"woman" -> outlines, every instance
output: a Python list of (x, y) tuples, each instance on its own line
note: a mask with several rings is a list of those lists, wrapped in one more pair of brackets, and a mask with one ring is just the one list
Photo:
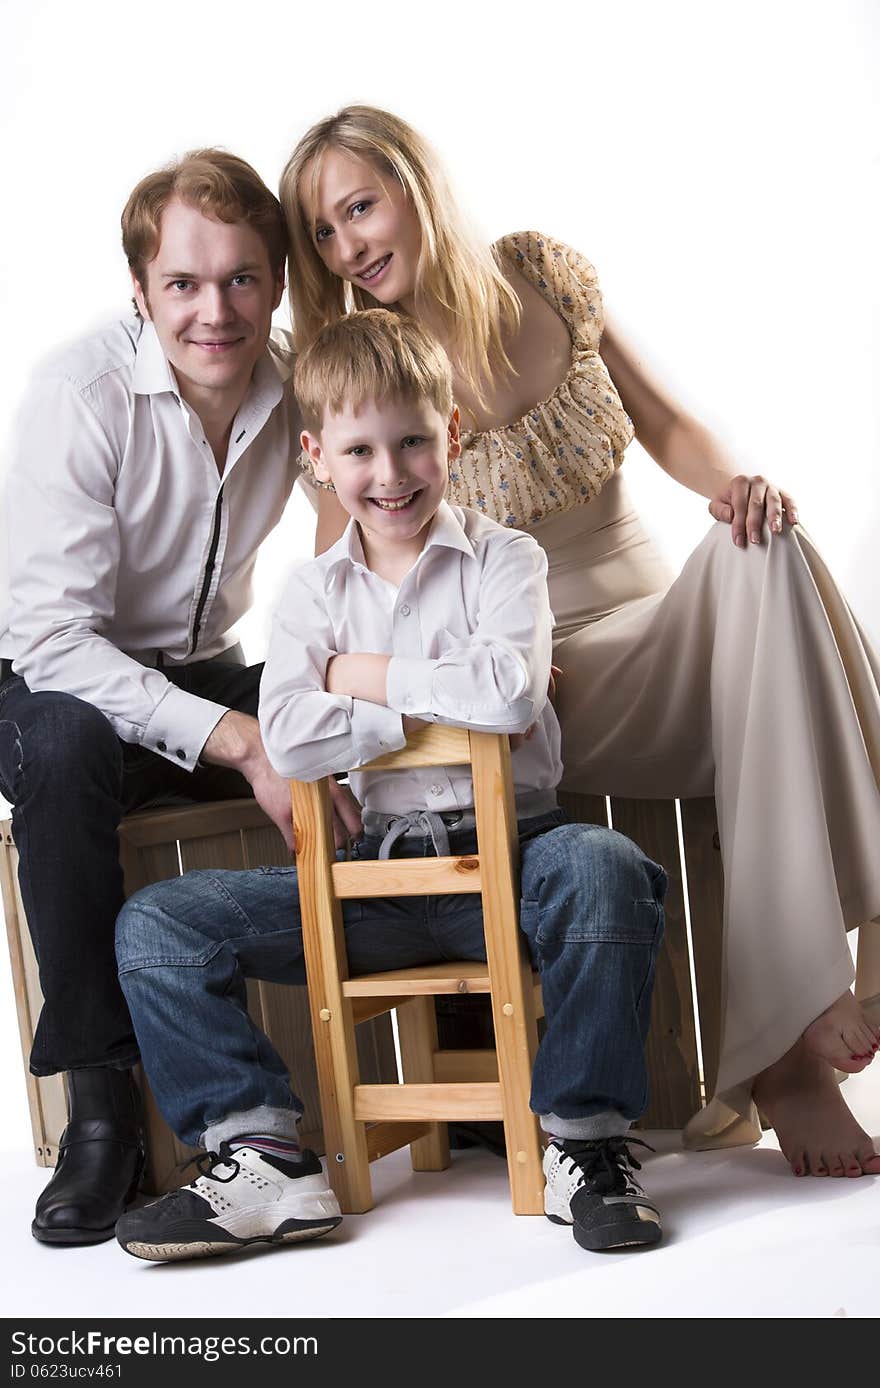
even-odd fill
[[(594, 269), (582, 256), (548, 237), (529, 232), (505, 237), (492, 248), (478, 246), (459, 215), (435, 157), (417, 133), (390, 113), (355, 105), (313, 127), (293, 150), (280, 187), (292, 237), (290, 288), (296, 345), (303, 346), (326, 321), (353, 307), (392, 306), (422, 319), (443, 342), (453, 362), (464, 452), (450, 482), (451, 499), (533, 533), (548, 553), (551, 600), (557, 622), (555, 657), (564, 672), (558, 691), (567, 786), (581, 791), (639, 797), (716, 796), (725, 872), (725, 1021), (716, 1100), (690, 1123), (685, 1141), (699, 1147), (756, 1139), (752, 1095), (775, 1130), (795, 1175), (880, 1175), (880, 1157), (839, 1094), (834, 1069), (857, 1071), (870, 1062), (880, 1040), (878, 999), (862, 1007), (853, 999), (846, 931), (880, 914), (880, 669), (798, 519), (794, 499), (763, 478), (737, 475), (712, 437), (653, 385), (605, 319)], [(633, 432), (658, 463), (682, 484), (706, 496), (716, 524), (674, 582), (631, 508), (618, 470)], [(341, 534), (346, 519), (331, 493), (319, 493), (318, 550)]]

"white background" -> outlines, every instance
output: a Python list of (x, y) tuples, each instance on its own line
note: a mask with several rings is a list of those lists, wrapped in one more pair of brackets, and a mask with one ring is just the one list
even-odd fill
[[(218, 143), (248, 158), (273, 188), (287, 153), (309, 123), (352, 100), (389, 106), (426, 132), (442, 152), (463, 200), (489, 238), (526, 226), (549, 232), (585, 251), (598, 266), (608, 305), (660, 378), (726, 441), (744, 470), (761, 470), (795, 492), (802, 516), (876, 643), (880, 637), (880, 600), (872, 577), (878, 500), (876, 197), (878, 129), (870, 82), (878, 70), (878, 5), (854, 0), (692, 3), (688, 0), (530, 3), (326, 3), (307, 6), (272, 0), (120, 3), (0, 0), (4, 57), (0, 101), (4, 247), (0, 260), (0, 439), (8, 440), (17, 396), (35, 359), (126, 306), (129, 286), (117, 228), (125, 197), (141, 175), (194, 145)], [(675, 487), (633, 445), (625, 466), (640, 506), (677, 563), (708, 526), (704, 502)], [(23, 1148), (29, 1141), (11, 991), (1, 1012), (2, 1146)], [(260, 599), (265, 608), (285, 562), (311, 552), (310, 513), (305, 502), (294, 508), (261, 566)], [(260, 616), (248, 626), (249, 655), (260, 654)]]

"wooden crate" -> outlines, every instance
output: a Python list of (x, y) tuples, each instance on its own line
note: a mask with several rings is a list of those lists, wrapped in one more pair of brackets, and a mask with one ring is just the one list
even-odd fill
[[(667, 872), (669, 886), (665, 902), (665, 933), (657, 963), (647, 1055), (650, 1103), (638, 1126), (646, 1128), (680, 1128), (713, 1095), (720, 1045), (723, 878), (714, 797), (680, 801), (681, 843), (675, 801), (611, 799), (609, 823), (636, 843)], [(560, 801), (573, 821), (609, 824), (608, 805), (603, 797), (561, 793)], [(693, 950), (689, 945), (685, 903), (688, 899)]]
[[(665, 903), (665, 933), (657, 964), (647, 1056), (650, 1101), (639, 1127), (678, 1129), (712, 1096), (719, 1061), (723, 879), (714, 799), (710, 797), (680, 802), (684, 852), (680, 848), (675, 801), (611, 800), (611, 825), (638, 843), (668, 873), (669, 887)], [(491, 1014), (483, 998), (438, 998), (437, 1009), (441, 1048), (468, 1049), (494, 1045)], [(608, 808), (605, 797), (560, 792), (559, 801), (572, 821), (608, 825)], [(689, 946), (684, 893), (688, 895), (693, 937), (693, 961)], [(500, 1125), (495, 1125), (491, 1135), (500, 1140)], [(684, 879), (680, 868), (683, 855), (686, 869)], [(696, 984), (696, 1000), (692, 983), (692, 966)]]
[[(145, 885), (177, 876), (193, 868), (242, 868), (287, 864), (292, 860), (280, 834), (254, 800), (235, 800), (142, 812), (125, 818), (120, 825), (120, 853), (127, 897)], [(3, 849), (0, 876), (36, 1157), (39, 1165), (53, 1166), (67, 1114), (61, 1075), (38, 1079), (29, 1073), (27, 1062), (42, 1001), (37, 968), (17, 881), (17, 857), (9, 821), (0, 822)], [(323, 1153), (324, 1148), (306, 988), (248, 980), (248, 999), (251, 1016), (269, 1037), (290, 1068), (292, 1086), (305, 1105), (301, 1128), (304, 1143)], [(143, 1082), (148, 1150), (147, 1190), (159, 1194), (192, 1178), (178, 1168), (193, 1152), (177, 1139), (162, 1119), (147, 1085)], [(358, 1026), (357, 1037), (360, 1066), (367, 1082), (396, 1082), (397, 1072), (390, 1018), (381, 1017)]]

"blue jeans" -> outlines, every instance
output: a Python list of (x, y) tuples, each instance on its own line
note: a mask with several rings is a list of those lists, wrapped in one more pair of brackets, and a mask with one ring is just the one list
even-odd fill
[[(149, 749), (120, 741), (106, 717), (91, 704), (60, 691), (32, 692), (22, 678), (13, 674), (0, 683), (0, 793), (13, 804), (12, 830), (19, 857), (19, 882), (45, 1000), (35, 1034), (30, 1063), (31, 1072), (42, 1077), (59, 1071), (98, 1066), (127, 1067), (138, 1061), (137, 1043), (118, 982), (114, 948), (114, 925), (123, 901), (123, 876), (119, 860), (118, 825), (123, 814), (158, 803), (204, 801), (251, 795), (250, 786), (238, 772), (217, 766), (198, 767), (192, 773)], [(178, 687), (231, 708), (255, 715), (262, 667), (236, 664), (233, 657), (164, 668), (164, 673)]]
[[(260, 1132), (294, 1137), (301, 1107), (291, 1089), (285, 1064), (246, 1012), (246, 977), (296, 984), (306, 983), (295, 868), (266, 868), (248, 871), (196, 871), (139, 892), (125, 904), (116, 927), (119, 973), (154, 1096), (166, 1120), (184, 1141), (215, 1150), (223, 1139)], [(648, 1095), (644, 1051), (657, 949), (662, 935), (666, 874), (625, 837), (603, 827), (568, 823), (559, 810), (519, 824), (521, 855), (521, 926), (542, 979), (546, 1027), (533, 1072), (531, 1106), (547, 1130), (564, 1137), (603, 1136), (622, 1132), (643, 1112)], [(458, 959), (486, 959), (479, 895), (344, 900), (342, 906), (348, 962), (352, 974)], [(396, 856), (430, 856), (434, 850), (429, 838), (398, 840)], [(449, 832), (452, 854), (476, 852), (475, 833)], [(358, 859), (377, 858), (381, 839), (365, 837), (354, 846)]]

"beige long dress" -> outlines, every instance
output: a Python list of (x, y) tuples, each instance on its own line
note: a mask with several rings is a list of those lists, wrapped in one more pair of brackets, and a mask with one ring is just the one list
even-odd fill
[(587, 793), (653, 798), (716, 795), (726, 888), (724, 922), (724, 1020), (716, 1099), (687, 1126), (686, 1141), (697, 1147), (734, 1135), (755, 1139), (751, 1079), (788, 1050), (809, 1023), (852, 983), (853, 969), (845, 932), (880, 914), (880, 667), (811, 540), (800, 525), (741, 550), (732, 546), (727, 525), (715, 524), (674, 580), (632, 508), (618, 470), (633, 429), (598, 352), (604, 316), (595, 271), (582, 256), (548, 237), (524, 233), (502, 238), (496, 249), (540, 290), (569, 326), (572, 340), (571, 370), (553, 395), (509, 427), (463, 437), (463, 454), (451, 476), (451, 498), (534, 534), (548, 554), (551, 600), (557, 624), (555, 658), (564, 671), (558, 694), (566, 788)]

